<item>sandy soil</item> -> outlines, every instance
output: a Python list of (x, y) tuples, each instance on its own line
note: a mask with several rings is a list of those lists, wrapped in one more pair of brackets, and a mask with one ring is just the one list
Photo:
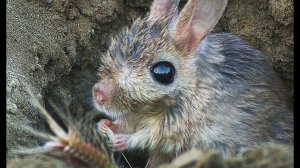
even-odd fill
[[(152, 0), (86, 0), (11, 0), (7, 0), (7, 7), (7, 72), (6, 76), (7, 106), (7, 144), (8, 156), (12, 156), (9, 150), (21, 145), (35, 146), (41, 142), (19, 129), (19, 125), (31, 123), (34, 127), (42, 129), (46, 126), (29, 103), (25, 88), (29, 87), (35, 94), (40, 94), (44, 101), (48, 99), (60, 99), (67, 95), (81, 106), (91, 108), (90, 93), (91, 86), (97, 79), (96, 73), (101, 55), (106, 50), (109, 37), (126, 25), (130, 24), (133, 19), (145, 15)], [(274, 68), (286, 86), (291, 106), (293, 104), (293, 78), (294, 58), (293, 27), (294, 23), (293, 16), (293, 0), (255, 0), (251, 1), (245, 0), (230, 0), (224, 15), (214, 31), (219, 32), (230, 32), (241, 36), (263, 52), (272, 62)], [(181, 6), (187, 1), (183, 0)]]

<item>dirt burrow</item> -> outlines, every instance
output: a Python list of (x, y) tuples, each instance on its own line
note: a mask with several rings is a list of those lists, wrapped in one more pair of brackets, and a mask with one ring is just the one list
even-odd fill
[[(91, 95), (91, 87), (97, 79), (96, 75), (100, 57), (106, 50), (110, 36), (131, 23), (133, 19), (144, 15), (148, 10), (152, 0), (77, 0), (28, 0), (14, 1), (8, 0), (7, 5), (7, 63), (6, 68), (7, 112), (7, 144), (8, 156), (12, 156), (10, 150), (22, 145), (29, 146), (39, 145), (40, 141), (19, 129), (22, 124), (30, 124), (42, 130), (45, 126), (43, 121), (28, 102), (29, 97), (25, 91), (26, 86), (36, 94), (40, 94), (46, 104), (48, 99), (58, 100), (64, 99), (66, 95), (82, 107), (92, 110)], [(229, 0), (228, 6), (223, 16), (214, 31), (219, 32), (229, 32), (239, 35), (248, 41), (271, 59), (274, 68), (286, 86), (290, 102), (293, 106), (293, 78), (294, 56), (293, 27), (294, 23), (293, 16), (293, 0), (255, 0), (251, 1), (243, 0)], [(180, 7), (185, 4), (187, 0), (182, 0)]]

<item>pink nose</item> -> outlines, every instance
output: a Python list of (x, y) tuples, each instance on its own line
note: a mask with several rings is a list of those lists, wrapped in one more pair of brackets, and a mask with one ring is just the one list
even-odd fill
[(107, 101), (107, 98), (105, 94), (100, 89), (96, 88), (94, 90), (94, 97), (98, 104), (99, 103), (100, 105), (104, 105)]

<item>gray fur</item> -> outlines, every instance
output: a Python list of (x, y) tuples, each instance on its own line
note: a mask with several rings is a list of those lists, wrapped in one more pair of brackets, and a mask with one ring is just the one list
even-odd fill
[[(207, 36), (200, 47), (199, 60), (199, 83), (206, 84), (207, 89), (210, 93), (212, 101), (204, 106), (200, 111), (209, 115), (212, 121), (207, 127), (207, 131), (202, 131), (200, 137), (205, 137), (206, 141), (202, 141), (201, 138), (194, 137), (195, 144), (201, 144), (207, 150), (213, 148), (218, 148), (227, 156), (228, 152), (226, 147), (230, 148), (235, 147), (239, 152), (241, 148), (267, 142), (273, 142), (289, 144), (293, 144), (293, 114), (286, 106), (280, 82), (275, 75), (266, 57), (252, 47), (248, 45), (238, 37), (227, 33), (222, 34), (212, 34)], [(215, 61), (220, 55), (224, 57), (222, 62)], [(201, 98), (201, 93), (203, 89), (199, 89), (199, 95)]]
[[(199, 38), (195, 34), (196, 27), (189, 27), (183, 32), (179, 31), (188, 23), (196, 23), (191, 20), (187, 23), (190, 15), (184, 15), (178, 29), (174, 29), (176, 16), (171, 13), (172, 19), (168, 17), (149, 22), (148, 18), (135, 20), (131, 29), (125, 29), (113, 39), (107, 55), (103, 57), (103, 64), (100, 68), (100, 75), (103, 79), (99, 82), (108, 83), (112, 91), (108, 92), (107, 114), (121, 114), (117, 122), (127, 126), (122, 127), (124, 135), (127, 149), (149, 149), (151, 154), (150, 165), (154, 167), (170, 160), (179, 154), (194, 147), (200, 147), (203, 151), (216, 150), (226, 156), (233, 156), (241, 153), (245, 148), (268, 142), (294, 144), (294, 123), (293, 114), (286, 105), (285, 94), (280, 82), (266, 57), (260, 52), (249, 45), (240, 38), (229, 33), (217, 34), (208, 34), (209, 30), (202, 32), (197, 32), (205, 39)], [(163, 86), (154, 81), (149, 74), (149, 69), (157, 61), (170, 61), (176, 69), (176, 75), (172, 84)], [(197, 18), (203, 24), (209, 23), (209, 18), (205, 19)], [(190, 1), (190, 7), (199, 1)], [(218, 19), (217, 16), (211, 15), (212, 19)], [(219, 12), (215, 11), (219, 18)], [(209, 27), (214, 25), (204, 25)], [(208, 3), (213, 1), (204, 1)]]

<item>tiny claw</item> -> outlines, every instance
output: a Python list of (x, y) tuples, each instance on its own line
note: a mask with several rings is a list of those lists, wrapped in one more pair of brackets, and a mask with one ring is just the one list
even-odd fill
[(120, 134), (116, 134), (113, 140), (112, 141), (112, 146), (115, 151), (123, 151), (127, 149), (127, 147), (128, 135)]
[(118, 140), (114, 141), (116, 142), (111, 141), (107, 141), (107, 145), (111, 150), (112, 151), (114, 152), (118, 151), (119, 152), (123, 151), (127, 149), (127, 145), (123, 143), (126, 141)]
[(118, 124), (114, 124), (111, 120), (105, 119), (101, 119), (99, 123), (98, 121), (98, 128), (100, 131), (104, 133), (108, 133), (108, 129), (112, 130), (115, 134), (119, 129), (120, 126)]
[(109, 125), (111, 125), (112, 121), (111, 121), (107, 119), (101, 119), (99, 123), (98, 121), (98, 125), (97, 123), (99, 131), (103, 133), (107, 133), (109, 128)]

